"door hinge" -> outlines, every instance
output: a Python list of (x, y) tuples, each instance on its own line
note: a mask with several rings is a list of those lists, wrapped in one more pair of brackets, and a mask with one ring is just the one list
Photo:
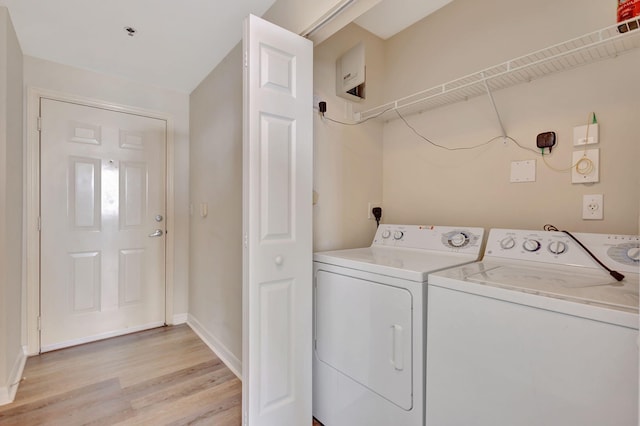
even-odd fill
[(39, 315), (37, 318), (37, 330), (40, 331), (41, 331), (41, 318)]
[(246, 50), (244, 53), (244, 67), (247, 68), (248, 66), (248, 54)]
[(37, 229), (40, 233), (41, 229), (41, 219), (40, 215), (37, 219)]
[(245, 233), (244, 235), (243, 242), (244, 247), (247, 248), (248, 246), (248, 234)]
[(41, 131), (42, 129), (42, 117), (37, 117), (37, 131)]

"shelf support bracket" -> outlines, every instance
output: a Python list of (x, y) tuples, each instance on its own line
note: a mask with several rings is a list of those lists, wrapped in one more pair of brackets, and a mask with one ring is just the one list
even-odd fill
[(494, 99), (491, 91), (487, 82), (484, 72), (481, 73), (481, 74), (485, 88), (497, 118), (501, 131), (504, 143), (507, 143), (507, 134), (506, 132)]

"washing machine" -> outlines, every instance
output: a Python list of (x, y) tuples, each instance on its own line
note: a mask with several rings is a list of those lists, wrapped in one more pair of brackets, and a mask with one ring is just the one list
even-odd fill
[[(426, 425), (453, 426), (539, 426), (638, 426), (638, 305), (640, 237), (634, 236), (573, 233), (582, 246), (564, 232), (491, 229), (482, 261), (430, 275), (428, 287), (427, 334)], [(590, 251), (608, 268), (623, 274), (625, 278), (619, 281), (585, 251)]]
[(426, 285), (429, 273), (474, 261), (479, 258), (484, 230), (480, 228), (383, 224), (378, 228), (371, 247), (314, 253), (314, 311), (313, 410), (314, 417), (326, 426), (422, 426), (424, 422), (424, 365)]

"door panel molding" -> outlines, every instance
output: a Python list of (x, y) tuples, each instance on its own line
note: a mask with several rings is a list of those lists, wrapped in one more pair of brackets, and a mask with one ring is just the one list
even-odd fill
[[(26, 131), (26, 150), (25, 203), (26, 213), (25, 220), (26, 242), (26, 278), (23, 294), (26, 330), (26, 341), (27, 355), (34, 355), (40, 352), (39, 318), (40, 312), (40, 232), (39, 228), (40, 200), (40, 140), (39, 129), (40, 99), (43, 98), (77, 104), (111, 111), (137, 115), (162, 120), (166, 123), (166, 233), (165, 274), (165, 323), (171, 324), (173, 320), (174, 264), (174, 252), (175, 242), (174, 235), (175, 225), (174, 178), (175, 174), (174, 165), (174, 121), (172, 116), (166, 113), (135, 107), (34, 87), (28, 87)], [(96, 139), (87, 130), (74, 135), (86, 143), (90, 139)], [(135, 135), (125, 135), (127, 143), (135, 146)]]

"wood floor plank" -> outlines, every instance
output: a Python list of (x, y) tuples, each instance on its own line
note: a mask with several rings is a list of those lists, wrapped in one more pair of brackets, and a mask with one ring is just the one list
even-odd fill
[(241, 382), (195, 334), (187, 325), (172, 327), (164, 327), (52, 352), (29, 358), (25, 367), (24, 378), (13, 403), (0, 407), (0, 424), (10, 426), (62, 425), (66, 426), (85, 425), (182, 425), (191, 424), (239, 426), (241, 413)]
[(23, 376), (27, 378), (20, 384), (14, 403), (0, 407), (0, 426), (79, 426), (148, 425), (239, 426), (241, 422), (242, 383), (186, 324), (154, 329), (43, 354), (28, 358)]

